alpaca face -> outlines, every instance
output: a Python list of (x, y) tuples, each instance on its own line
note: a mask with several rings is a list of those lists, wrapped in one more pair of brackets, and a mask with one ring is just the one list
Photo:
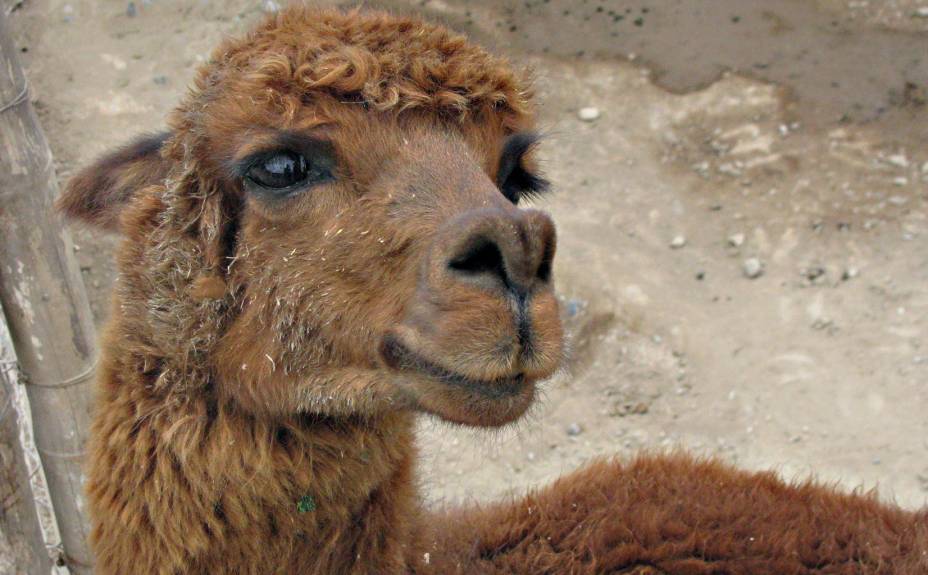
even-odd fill
[[(457, 423), (498, 426), (518, 418), (533, 401), (536, 382), (553, 374), (561, 359), (562, 337), (551, 273), (555, 247), (554, 225), (544, 213), (518, 205), (546, 187), (532, 158), (536, 142), (524, 88), (505, 64), (439, 27), (380, 15), (306, 12), (292, 9), (245, 39), (222, 46), (200, 75), (196, 89), (175, 113), (163, 156), (169, 176), (157, 203), (178, 214), (178, 227), (199, 229), (201, 272), (177, 295), (203, 311), (202, 299), (220, 301), (222, 334), (202, 352), (219, 397), (259, 413), (370, 414), (392, 409), (420, 409)], [(163, 247), (165, 240), (137, 237), (129, 240)], [(86, 215), (67, 205), (72, 214), (106, 222), (106, 217)]]
[[(244, 288), (244, 307), (219, 350), (222, 380), (239, 382), (232, 392), (238, 400), (272, 406), (283, 394), (282, 410), (293, 404), (325, 402), (318, 392), (340, 392), (345, 381), (363, 380), (359, 403), (374, 384), (400, 404), (410, 404), (453, 421), (485, 425), (500, 424), (520, 416), (532, 401), (536, 380), (549, 376), (558, 365), (562, 341), (550, 270), (555, 249), (554, 225), (544, 213), (517, 207), (519, 196), (534, 191), (516, 187), (536, 176), (525, 172), (529, 140), (525, 135), (483, 134), (413, 116), (401, 121), (351, 109), (338, 111), (339, 120), (321, 129), (288, 131), (283, 139), (269, 137), (270, 146), (246, 155), (238, 169), (245, 204), (233, 276)], [(276, 178), (296, 180), (284, 188)]]

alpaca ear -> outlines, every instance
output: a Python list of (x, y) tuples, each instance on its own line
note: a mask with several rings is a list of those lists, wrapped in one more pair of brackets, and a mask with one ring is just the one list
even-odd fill
[(67, 217), (77, 219), (112, 232), (118, 231), (120, 213), (137, 191), (151, 185), (160, 183), (167, 177), (170, 165), (160, 152), (163, 145), (170, 135), (170, 131), (143, 136), (115, 151), (103, 156), (71, 178), (56, 203), (56, 208)]

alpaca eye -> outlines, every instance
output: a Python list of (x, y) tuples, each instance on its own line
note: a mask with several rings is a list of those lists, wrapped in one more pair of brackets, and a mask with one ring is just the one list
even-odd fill
[(273, 190), (281, 190), (290, 188), (307, 180), (309, 173), (309, 166), (305, 157), (295, 152), (286, 151), (276, 153), (258, 160), (246, 172), (246, 179), (259, 186)]
[(526, 168), (525, 163), (526, 156), (538, 142), (539, 138), (535, 133), (520, 133), (510, 137), (504, 145), (500, 160), (499, 170), (497, 174), (497, 185), (501, 192), (513, 203), (517, 205), (521, 198), (542, 195), (549, 187), (549, 182), (545, 179)]

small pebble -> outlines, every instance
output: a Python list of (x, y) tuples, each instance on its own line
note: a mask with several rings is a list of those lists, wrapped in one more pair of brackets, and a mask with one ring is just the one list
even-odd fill
[(673, 238), (669, 246), (673, 249), (679, 249), (685, 246), (687, 242), (686, 238), (682, 235), (678, 235)]
[(928, 7), (922, 7), (920, 8), (919, 8), (915, 11), (914, 16), (920, 18), (928, 18)]
[(565, 306), (568, 317), (573, 317), (580, 313), (583, 310), (584, 304), (583, 302), (575, 299), (572, 299), (567, 301)]
[(892, 165), (902, 168), (906, 168), (909, 166), (909, 162), (905, 155), (901, 154), (890, 155), (887, 159), (887, 162)]
[(757, 258), (748, 258), (743, 263), (743, 272), (745, 276), (750, 279), (755, 279), (760, 277), (764, 272), (764, 264)]
[(166, 85), (168, 81), (168, 80), (167, 76), (163, 75), (158, 75), (153, 77), (153, 82), (157, 85)]
[(741, 247), (744, 243), (746, 238), (743, 233), (736, 233), (729, 236), (728, 241), (729, 246), (737, 248)]
[(898, 177), (893, 180), (893, 184), (897, 186), (898, 187), (903, 187), (907, 185), (908, 185), (908, 179), (905, 177)]
[(269, 13), (275, 13), (280, 11), (281, 7), (279, 3), (274, 0), (264, 0), (261, 5), (262, 11)]
[(578, 117), (581, 121), (588, 122), (592, 122), (598, 119), (601, 114), (599, 109), (595, 107), (583, 107), (578, 112)]
[(822, 278), (826, 275), (826, 269), (821, 266), (813, 266), (802, 270), (801, 274), (810, 281), (814, 282)]
[(707, 176), (710, 169), (710, 164), (708, 161), (704, 161), (692, 165), (692, 169), (696, 172), (703, 176)]
[(842, 275), (842, 280), (847, 281), (855, 278), (859, 276), (859, 269), (852, 266), (848, 266), (844, 271)]
[(567, 435), (573, 437), (580, 435), (583, 431), (583, 427), (578, 423), (574, 422), (567, 426), (566, 431)]
[(719, 173), (730, 176), (735, 177), (739, 177), (742, 175), (742, 171), (737, 162), (735, 163), (724, 163), (719, 165), (718, 168)]
[(137, 9), (135, 3), (136, 2), (130, 2), (127, 4), (126, 15), (131, 18), (136, 16), (137, 14)]
[(922, 474), (917, 474), (916, 477), (920, 485), (922, 490), (928, 492), (928, 469)]

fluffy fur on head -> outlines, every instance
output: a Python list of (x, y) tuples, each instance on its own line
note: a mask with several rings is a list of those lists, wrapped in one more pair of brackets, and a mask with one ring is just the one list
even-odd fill
[(294, 6), (275, 15), (247, 35), (223, 42), (196, 78), (195, 87), (171, 121), (178, 133), (209, 125), (214, 129), (201, 131), (198, 135), (216, 138), (225, 136), (221, 130), (222, 120), (236, 108), (265, 109), (271, 116), (266, 119), (252, 117), (252, 121), (268, 121), (274, 124), (294, 122), (304, 107), (314, 106), (319, 123), (327, 122), (327, 110), (345, 105), (358, 106), (366, 110), (398, 114), (413, 110), (462, 121), (500, 117), (512, 129), (531, 117), (531, 87), (526, 73), (516, 73), (505, 59), (490, 54), (448, 29), (413, 18), (402, 18), (376, 12), (320, 10)]
[[(414, 18), (397, 18), (386, 14), (314, 10), (307, 8), (295, 7), (282, 12), (243, 38), (226, 43), (214, 52), (210, 68), (245, 73), (241, 78), (250, 94), (260, 97), (266, 91), (277, 92), (284, 88), (293, 95), (311, 100), (315, 94), (324, 93), (380, 111), (400, 111), (421, 108), (457, 115), (510, 109), (518, 113), (525, 113), (530, 97), (524, 79), (515, 74), (508, 62), (467, 41), (464, 36)], [(221, 82), (222, 76), (202, 75), (198, 86), (202, 91)]]

